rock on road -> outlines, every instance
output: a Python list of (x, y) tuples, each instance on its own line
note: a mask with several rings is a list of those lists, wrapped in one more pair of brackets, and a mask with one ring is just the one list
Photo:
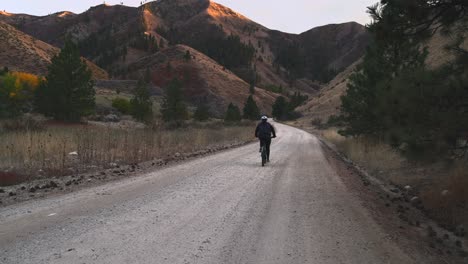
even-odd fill
[(265, 168), (261, 168), (258, 146), (253, 144), (173, 166), (143, 175), (67, 194), (0, 208), (0, 263), (199, 263), (280, 263), (415, 263), (382, 230), (362, 205), (357, 195), (350, 191), (326, 160), (318, 139), (303, 131), (276, 123), (279, 137), (272, 144), (272, 163)]

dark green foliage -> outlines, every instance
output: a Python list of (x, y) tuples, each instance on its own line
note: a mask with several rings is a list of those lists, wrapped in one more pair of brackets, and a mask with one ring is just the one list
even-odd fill
[(231, 35), (226, 37), (224, 31), (219, 27), (212, 24), (210, 30), (205, 30), (197, 34), (199, 32), (192, 32), (192, 34), (175, 30), (176, 29), (169, 30), (167, 34), (172, 43), (179, 43), (188, 45), (202, 52), (215, 60), (222, 65), (229, 69), (240, 67), (245, 67), (250, 66), (255, 54), (255, 48), (250, 44), (246, 44), (242, 43), (239, 36)]
[(278, 48), (278, 54), (275, 60), (275, 64), (282, 66), (288, 70), (288, 79), (292, 82), (299, 78), (305, 77), (325, 83), (326, 83), (333, 79), (339, 71), (335, 69), (329, 68), (328, 64), (331, 59), (332, 55), (325, 52), (327, 50), (325, 46), (312, 48), (301, 47), (298, 43), (290, 43), (288, 44), (281, 44)]
[(176, 78), (175, 77), (165, 88), (163, 102), (161, 110), (162, 115), (164, 121), (168, 122), (169, 121), (179, 121), (186, 120), (188, 116), (187, 108), (184, 102), (183, 95), (183, 86), (181, 81)]
[(52, 63), (49, 67), (49, 70), (45, 80), (36, 91), (36, 107), (39, 112), (63, 121), (80, 121), (81, 117), (94, 113), (95, 101), (95, 96), (94, 83), (91, 78), (92, 74), (85, 62), (81, 59), (78, 48), (73, 42), (67, 40), (63, 48), (59, 54), (52, 59)]
[(249, 91), (251, 95), (252, 93), (252, 95), (255, 94), (255, 84), (252, 82), (249, 87)]
[(163, 38), (161, 38), (159, 44), (159, 48), (164, 49), (166, 46), (165, 42)]
[(138, 82), (137, 86), (134, 90), (132, 99), (130, 101), (130, 107), (132, 116), (136, 119), (140, 121), (146, 122), (150, 121), (153, 113), (152, 110), (152, 102), (149, 88), (148, 83), (140, 79)]
[(225, 121), (228, 122), (238, 122), (242, 120), (242, 118), (240, 110), (238, 107), (231, 103), (230, 103), (227, 109), (225, 117)]
[(143, 32), (139, 32), (131, 43), (130, 46), (136, 49), (143, 50), (151, 53), (155, 53), (159, 51), (159, 47), (156, 38), (152, 35), (148, 35)]
[(199, 105), (196, 110), (193, 117), (196, 121), (201, 121), (201, 122), (209, 120), (210, 116), (211, 118), (210, 110), (207, 104), (205, 103), (203, 103)]
[(295, 108), (301, 105), (306, 101), (308, 97), (306, 96), (302, 96), (300, 92), (297, 92), (290, 96), (290, 100), (289, 101), (284, 97), (282, 96), (278, 97), (273, 105), (273, 108), (272, 115), (279, 120), (291, 120), (296, 119), (300, 117), (300, 114), (297, 112), (295, 112)]
[(1, 71), (0, 69), (0, 76), (7, 74), (9, 71), (8, 67), (5, 66)]
[(314, 118), (311, 122), (311, 124), (315, 126), (317, 128), (321, 128), (323, 127), (323, 123), (322, 119), (318, 118)]
[(192, 57), (191, 58), (191, 54), (189, 50), (187, 50), (184, 56), (184, 60), (186, 61), (190, 61)]
[[(435, 31), (434, 25), (438, 25), (446, 30), (467, 26), (466, 14), (459, 11), (468, 6), (464, 1), (450, 1), (446, 0), (418, 1), (384, 1), (379, 5), (370, 8), (370, 12), (375, 21), (369, 28), (375, 40), (367, 52), (363, 62), (358, 69), (350, 78), (347, 94), (342, 98), (342, 117), (338, 118), (346, 126), (341, 134), (356, 136), (363, 135), (383, 140), (412, 157), (437, 157), (457, 148), (459, 141), (467, 138), (468, 124), (468, 70), (465, 50), (461, 49), (458, 42), (453, 44), (448, 48), (458, 57), (457, 61), (434, 70), (425, 67), (426, 52), (424, 48), (427, 40)], [(459, 39), (463, 39), (463, 31), (452, 32), (459, 35)]]
[(14, 97), (9, 94), (15, 93), (17, 89), (16, 89), (15, 85), (17, 80), (15, 76), (6, 73), (0, 76), (0, 118), (12, 118), (17, 117), (21, 114), (22, 110), (21, 104), (17, 102)]
[(278, 97), (273, 105), (272, 116), (279, 120), (286, 120), (289, 118), (290, 108), (289, 104), (286, 99), (285, 97), (281, 96), (279, 97)]
[(243, 111), (243, 117), (244, 119), (253, 120), (258, 120), (260, 117), (260, 112), (258, 107), (252, 95), (250, 95), (245, 103)]
[(293, 110), (298, 107), (305, 103), (308, 99), (308, 96), (306, 95), (302, 95), (301, 92), (295, 92), (294, 94), (290, 95), (289, 94), (290, 102), (290, 106), (291, 110)]
[(275, 93), (283, 93), (284, 89), (283, 89), (282, 85), (278, 86), (274, 85), (268, 85), (264, 88), (267, 90)]
[(330, 127), (337, 126), (341, 126), (343, 125), (343, 121), (341, 117), (340, 116), (332, 115), (328, 118), (326, 125)]
[(107, 68), (116, 61), (121, 58), (125, 58), (127, 54), (127, 46), (122, 46), (124, 47), (119, 46), (119, 41), (116, 41), (112, 33), (112, 28), (105, 28), (100, 31), (96, 33), (92, 33), (89, 37), (79, 42), (78, 44), (80, 51), (83, 56), (92, 60), (99, 66), (103, 68)]
[(131, 105), (130, 101), (124, 98), (116, 98), (112, 100), (112, 107), (114, 108), (124, 115), (131, 114)]

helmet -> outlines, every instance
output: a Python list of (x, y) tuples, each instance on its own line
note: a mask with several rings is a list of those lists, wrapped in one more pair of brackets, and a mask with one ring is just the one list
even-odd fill
[(268, 120), (268, 117), (267, 116), (263, 116), (262, 115), (261, 120)]

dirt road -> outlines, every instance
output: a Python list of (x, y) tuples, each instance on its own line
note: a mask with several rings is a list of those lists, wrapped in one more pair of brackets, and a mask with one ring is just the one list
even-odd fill
[(373, 219), (354, 192), (349, 190), (326, 160), (318, 140), (313, 136), (303, 131), (276, 123), (279, 137), (272, 144), (272, 163), (263, 169), (259, 164), (258, 145), (250, 145), (174, 166), (138, 177), (80, 191), (73, 193), (25, 203), (0, 209), (0, 263), (187, 263), (269, 263), (416, 263), (413, 259), (402, 251)]

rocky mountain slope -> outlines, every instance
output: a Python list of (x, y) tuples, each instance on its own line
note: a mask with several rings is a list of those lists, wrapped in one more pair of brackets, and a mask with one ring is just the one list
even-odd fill
[(368, 41), (368, 36), (363, 26), (353, 23), (320, 27), (299, 35), (271, 30), (226, 7), (208, 0), (161, 0), (148, 3), (138, 8), (117, 5), (113, 6), (103, 5), (96, 6), (81, 14), (73, 14), (69, 12), (62, 12), (43, 17), (18, 14), (0, 13), (0, 20), (13, 25), (19, 29), (43, 41), (60, 47), (65, 37), (70, 36), (81, 44), (83, 55), (107, 70), (116, 78), (125, 78), (128, 66), (146, 56), (153, 54), (160, 48), (164, 48), (171, 44), (184, 44), (196, 49), (212, 58), (249, 83), (255, 78), (257, 85), (264, 88), (270, 85), (299, 88), (311, 94), (317, 90), (316, 81), (326, 81), (351, 64), (363, 54)]
[[(11, 70), (32, 73), (44, 76), (47, 72), (47, 68), (50, 63), (53, 56), (59, 52), (59, 49), (24, 33), (5, 23), (0, 22), (0, 67), (7, 67)], [(92, 71), (95, 79), (107, 79), (108, 77), (107, 73), (90, 61), (87, 61), (88, 65)]]
[[(152, 83), (159, 87), (165, 87), (173, 78), (177, 78), (182, 81), (184, 87), (185, 97), (192, 105), (209, 104), (210, 112), (219, 117), (223, 117), (228, 104), (233, 103), (242, 108), (247, 98), (250, 94), (249, 89), (249, 85), (230, 71), (202, 53), (184, 45), (175, 45), (161, 51), (153, 55), (145, 57), (138, 61), (129, 65), (129, 76), (136, 79), (144, 75), (148, 68), (150, 70)], [(257, 88), (254, 95), (255, 100), (263, 113), (271, 113), (271, 106), (276, 98), (276, 94)], [(188, 51), (190, 55), (189, 60), (186, 55)]]

